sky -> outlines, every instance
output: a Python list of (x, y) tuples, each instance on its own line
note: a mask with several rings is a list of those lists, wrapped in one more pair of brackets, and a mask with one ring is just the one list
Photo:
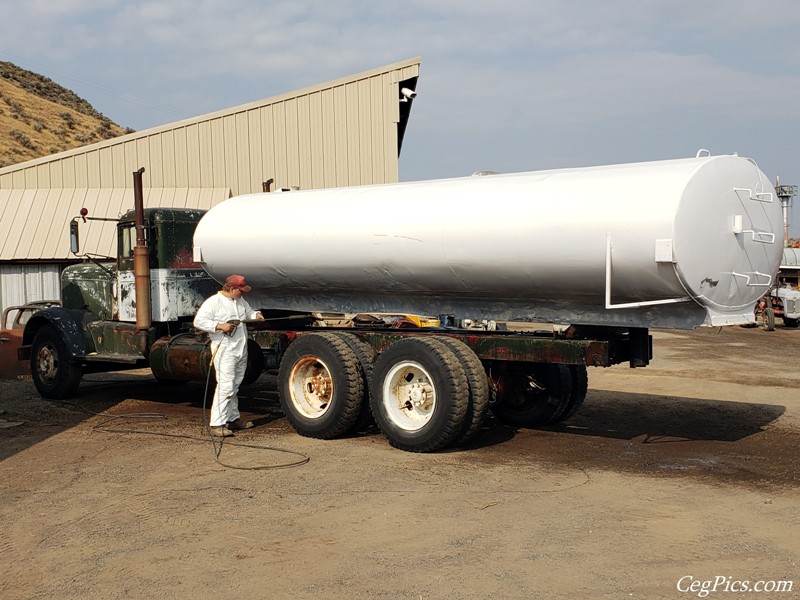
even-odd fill
[[(400, 179), (405, 181), (469, 175), (478, 170), (512, 172), (691, 157), (700, 150), (751, 157), (772, 180), (800, 186), (800, 3), (796, 0), (477, 0), (274, 0), (28, 0), (0, 3), (0, 59), (49, 77), (75, 92), (116, 123), (137, 131), (296, 90), (417, 56), (422, 59), (417, 92), (400, 159)], [(800, 237), (800, 198), (794, 198), (789, 234)]]

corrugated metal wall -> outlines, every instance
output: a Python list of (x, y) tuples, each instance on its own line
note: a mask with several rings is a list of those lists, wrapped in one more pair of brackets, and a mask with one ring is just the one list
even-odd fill
[(52, 300), (60, 298), (60, 265), (51, 263), (52, 264), (0, 264), (0, 311), (10, 306), (19, 305), (36, 300)]
[(262, 191), (262, 182), (272, 178), (276, 187), (298, 186), (302, 189), (394, 182), (398, 180), (398, 161), (399, 83), (418, 78), (420, 59), (414, 59), (324, 84), (162, 127), (152, 129), (6, 168), (0, 170), (0, 189), (85, 188), (127, 188), (132, 186), (131, 172), (145, 166), (144, 186), (157, 188), (229, 188), (233, 195)]

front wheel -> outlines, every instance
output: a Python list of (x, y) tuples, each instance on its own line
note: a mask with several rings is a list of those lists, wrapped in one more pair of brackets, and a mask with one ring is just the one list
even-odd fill
[(797, 328), (800, 323), (800, 319), (787, 317), (784, 316), (783, 319), (784, 326), (788, 328)]
[(43, 398), (59, 400), (73, 396), (79, 385), (82, 374), (81, 366), (70, 361), (70, 357), (65, 343), (59, 332), (51, 325), (45, 325), (38, 330), (34, 337), (31, 352), (30, 370), (35, 387)]
[(764, 330), (769, 331), (774, 331), (775, 327), (775, 316), (773, 308), (769, 307), (765, 307), (762, 312), (762, 325)]

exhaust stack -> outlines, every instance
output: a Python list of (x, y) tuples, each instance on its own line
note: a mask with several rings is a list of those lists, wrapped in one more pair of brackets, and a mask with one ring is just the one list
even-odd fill
[(151, 307), (151, 280), (149, 262), (149, 249), (145, 233), (142, 182), (142, 176), (145, 169), (143, 167), (133, 173), (134, 181), (134, 199), (136, 242), (134, 249), (134, 267), (136, 310), (136, 326), (138, 333), (139, 350), (143, 356), (147, 356), (149, 351), (148, 336), (152, 322)]

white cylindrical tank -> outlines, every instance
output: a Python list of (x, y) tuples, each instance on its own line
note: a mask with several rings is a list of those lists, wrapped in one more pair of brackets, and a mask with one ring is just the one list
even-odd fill
[(195, 256), (215, 279), (224, 280), (230, 273), (242, 273), (255, 289), (249, 301), (258, 307), (331, 312), (399, 312), (503, 320), (538, 320), (563, 323), (678, 328), (751, 322), (755, 301), (769, 289), (781, 259), (781, 206), (768, 179), (751, 160), (731, 155), (641, 163), (333, 189), (242, 195), (218, 204), (201, 219), (194, 236)]
[(795, 269), (800, 268), (800, 248), (783, 248), (783, 256), (780, 264), (781, 268)]

